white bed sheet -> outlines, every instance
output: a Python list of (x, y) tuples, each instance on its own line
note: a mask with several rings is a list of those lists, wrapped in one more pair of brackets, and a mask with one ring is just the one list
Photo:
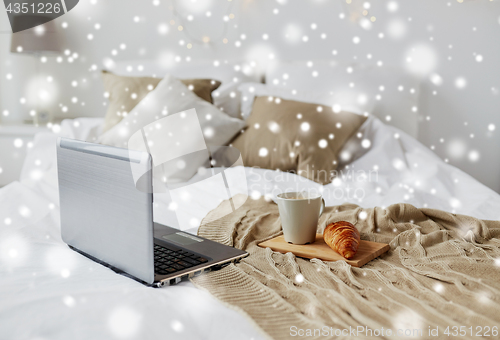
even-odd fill
[[(95, 263), (70, 250), (61, 240), (60, 231), (54, 134), (39, 134), (27, 156), (20, 180), (0, 189), (0, 323), (0, 339), (29, 339), (37, 337), (41, 339), (103, 339), (116, 338), (139, 339), (158, 337), (173, 339), (259, 339), (263, 337), (248, 319), (187, 282), (163, 289), (151, 289)], [(335, 205), (350, 201), (364, 207), (383, 206), (403, 202), (466, 214), (485, 219), (499, 219), (500, 196), (461, 171), (445, 163), (418, 142), (395, 128), (385, 125), (376, 119), (369, 119), (362, 128), (363, 137), (371, 141), (371, 148), (353, 150), (346, 146), (344, 152), (350, 152), (353, 161), (344, 167), (344, 174), (358, 176), (360, 171), (367, 173), (377, 167), (379, 174), (370, 181), (337, 180), (324, 187), (298, 176), (269, 170), (245, 168), (249, 189), (250, 199), (266, 195), (270, 198), (276, 193), (285, 190), (317, 189), (323, 192), (327, 205)], [(60, 135), (77, 139), (90, 140), (99, 133), (100, 119), (81, 118), (62, 122)], [(208, 191), (199, 194), (186, 213), (199, 221), (219, 203)], [(175, 213), (167, 208), (171, 198), (164, 194), (155, 196), (155, 221), (175, 226)], [(356, 190), (360, 199), (352, 199), (352, 192)]]

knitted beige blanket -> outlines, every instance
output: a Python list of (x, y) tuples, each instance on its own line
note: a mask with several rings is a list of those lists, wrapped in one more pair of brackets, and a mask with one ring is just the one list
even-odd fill
[(489, 335), (491, 339), (499, 338), (500, 314), (500, 222), (482, 220), (431, 209), (418, 209), (408, 204), (398, 204), (385, 208), (363, 209), (355, 205), (345, 205), (327, 208), (320, 220), (318, 232), (322, 232), (328, 223), (343, 220), (353, 223), (360, 231), (362, 239), (390, 244), (391, 251), (359, 268), (351, 267), (343, 261), (327, 262), (297, 258), (292, 253), (282, 254), (256, 246), (261, 242), (282, 234), (277, 206), (272, 202), (250, 199), (232, 214), (218, 218), (230, 210), (228, 200), (208, 214), (199, 230), (199, 235), (227, 245), (246, 250), (250, 255), (239, 263), (192, 279), (196, 286), (207, 291), (224, 303), (246, 315), (270, 338), (284, 339), (305, 337), (315, 339), (335, 338), (344, 339), (402, 339), (406, 338), (435, 339), (477, 339), (479, 335)]

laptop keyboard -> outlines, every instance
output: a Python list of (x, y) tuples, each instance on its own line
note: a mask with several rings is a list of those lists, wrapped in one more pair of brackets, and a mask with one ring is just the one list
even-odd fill
[(155, 244), (154, 247), (154, 257), (155, 273), (162, 275), (167, 275), (192, 267), (208, 262), (208, 259), (201, 256), (181, 249), (175, 250), (169, 248), (161, 245)]

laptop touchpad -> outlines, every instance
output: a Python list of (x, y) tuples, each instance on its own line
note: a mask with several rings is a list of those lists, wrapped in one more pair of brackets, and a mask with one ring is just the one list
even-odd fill
[(165, 239), (181, 245), (189, 245), (194, 243), (203, 242), (203, 239), (198, 238), (192, 235), (181, 232), (175, 232), (177, 233), (161, 236)]

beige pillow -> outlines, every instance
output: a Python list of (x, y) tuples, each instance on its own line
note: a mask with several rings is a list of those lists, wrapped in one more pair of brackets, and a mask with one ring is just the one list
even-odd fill
[[(125, 114), (129, 113), (148, 93), (154, 89), (162, 79), (150, 77), (132, 77), (116, 75), (107, 71), (103, 71), (102, 76), (105, 90), (109, 95), (109, 104), (103, 127), (103, 132), (105, 132), (121, 121)], [(211, 93), (220, 86), (221, 82), (210, 79), (185, 79), (180, 81), (182, 82), (199, 97), (208, 102), (213, 103)]]
[(319, 183), (326, 184), (331, 182), (334, 177), (334, 171), (337, 167), (337, 154), (350, 136), (356, 132), (366, 119), (366, 117), (348, 112), (333, 113), (332, 107), (270, 97), (257, 97), (254, 102), (251, 115), (247, 121), (248, 128), (233, 141), (232, 146), (236, 147), (241, 152), (245, 166), (296, 172), (300, 175)]

